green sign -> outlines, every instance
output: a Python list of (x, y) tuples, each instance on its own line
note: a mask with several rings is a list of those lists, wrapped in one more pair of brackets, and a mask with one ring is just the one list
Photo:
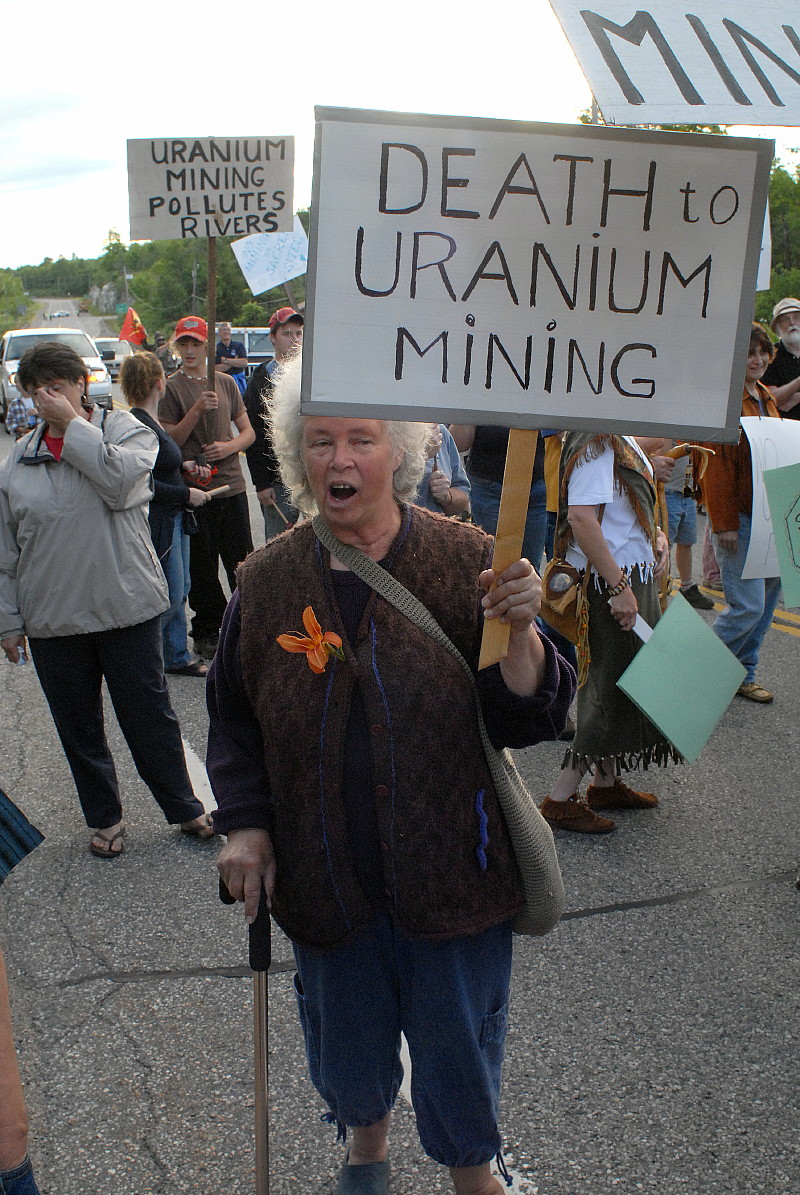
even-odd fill
[(128, 305), (123, 303), (122, 304), (118, 303), (115, 307), (116, 314), (120, 315), (124, 315), (128, 309)]

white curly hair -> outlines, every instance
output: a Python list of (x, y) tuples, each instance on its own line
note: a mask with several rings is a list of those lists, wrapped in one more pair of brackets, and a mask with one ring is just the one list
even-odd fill
[[(317, 513), (317, 505), (308, 482), (302, 454), (302, 418), (300, 409), (301, 353), (296, 353), (273, 373), (274, 388), (266, 405), (266, 418), (283, 483), (290, 492), (293, 504), (309, 517)], [(393, 448), (403, 455), (401, 461), (393, 476), (393, 489), (396, 499), (410, 502), (415, 496), (424, 473), (430, 430), (430, 424), (390, 420), (385, 423)]]

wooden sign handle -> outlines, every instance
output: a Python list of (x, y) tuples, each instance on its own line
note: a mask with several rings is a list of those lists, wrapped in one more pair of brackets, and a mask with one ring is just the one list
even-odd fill
[[(492, 564), (493, 570), (498, 574), (521, 557), (538, 435), (537, 431), (513, 429), (510, 432)], [(489, 619), (484, 624), (479, 665), (479, 671), (499, 661), (507, 655), (510, 626), (495, 619)]]
[[(207, 390), (216, 392), (216, 383), (215, 359), (216, 355), (216, 293), (217, 271), (217, 244), (216, 237), (208, 237), (207, 242), (207, 306), (206, 310), (207, 328)], [(215, 409), (206, 413), (204, 421), (206, 442), (211, 443), (217, 439), (218, 413)]]

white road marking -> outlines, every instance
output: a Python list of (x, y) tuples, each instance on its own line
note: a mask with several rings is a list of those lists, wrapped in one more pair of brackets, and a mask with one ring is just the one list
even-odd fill
[(400, 1093), (405, 1099), (409, 1105), (413, 1107), (411, 1096), (411, 1060), (407, 1041), (404, 1034), (401, 1033), (401, 1046), (400, 1057), (404, 1072), (403, 1082), (400, 1089)]
[(203, 805), (206, 812), (210, 812), (217, 808), (217, 804), (212, 792), (204, 764), (187, 739), (182, 737), (188, 773), (195, 793), (198, 799)]

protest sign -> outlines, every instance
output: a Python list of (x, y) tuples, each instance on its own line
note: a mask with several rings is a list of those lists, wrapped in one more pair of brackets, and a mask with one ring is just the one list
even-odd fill
[(267, 233), (255, 234), (231, 243), (231, 247), (248, 285), (254, 295), (258, 295), (301, 276), (306, 273), (308, 254), (308, 239), (299, 217), (295, 216), (293, 232), (289, 233)]
[(751, 451), (753, 496), (750, 541), (742, 573), (743, 579), (780, 576), (774, 529), (763, 474), (767, 470), (800, 464), (800, 424), (793, 420), (763, 419), (755, 416), (741, 418), (741, 426), (748, 439)]
[(318, 108), (303, 384), (303, 411), (326, 413), (358, 410), (366, 416), (500, 424), (517, 428), (554, 427), (711, 439), (736, 437), (772, 150), (772, 142), (684, 134)]
[(649, 638), (617, 682), (620, 687), (689, 762), (695, 761), (746, 675), (746, 669), (703, 619), (680, 594), (675, 594)]
[(772, 251), (771, 226), (768, 207), (766, 211), (760, 254), (756, 286), (757, 291), (769, 290), (771, 286), (771, 261)]
[(800, 28), (796, 0), (764, 0), (756, 6), (748, 0), (704, 0), (703, 4), (690, 6), (671, 0), (648, 0), (642, 6), (630, 0), (603, 0), (589, 8), (583, 0), (551, 0), (551, 4), (573, 49), (607, 123), (628, 124), (722, 123), (744, 125), (797, 125), (800, 121)]
[(800, 464), (765, 471), (763, 475), (772, 521), (773, 532), (783, 591), (784, 607), (800, 607)]
[(241, 137), (128, 140), (128, 173), (131, 240), (206, 238), (292, 230), (294, 139), (289, 136), (248, 138)]

